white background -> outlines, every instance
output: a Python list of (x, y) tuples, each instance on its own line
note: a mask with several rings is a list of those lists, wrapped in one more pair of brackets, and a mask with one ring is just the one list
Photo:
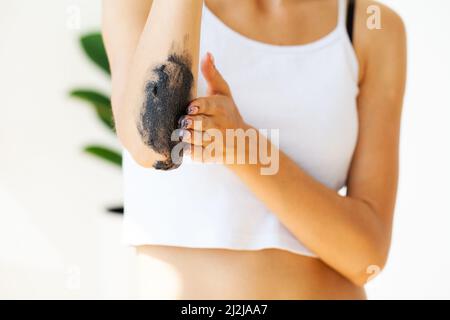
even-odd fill
[[(101, 10), (100, 1), (84, 0), (48, 1), (0, 0), (0, 298), (133, 298), (135, 280), (133, 251), (120, 245), (120, 218), (103, 212), (104, 206), (121, 203), (121, 176), (119, 170), (84, 154), (80, 149), (87, 143), (96, 142), (117, 146), (116, 139), (99, 124), (88, 107), (67, 97), (67, 91), (74, 86), (94, 87), (109, 92), (109, 79), (86, 60), (77, 43), (77, 37), (82, 31), (98, 30)], [(446, 0), (385, 0), (384, 2), (398, 11), (406, 23), (409, 42), (409, 76), (404, 111), (401, 152), (401, 174), (392, 248), (388, 265), (381, 275), (367, 287), (370, 299), (450, 299), (450, 291), (450, 59), (450, 2)], [(68, 8), (74, 5), (81, 10), (81, 30), (67, 28)]]

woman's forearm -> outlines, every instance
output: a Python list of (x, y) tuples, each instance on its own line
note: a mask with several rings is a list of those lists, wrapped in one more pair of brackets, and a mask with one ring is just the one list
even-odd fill
[(153, 167), (157, 166), (161, 169), (170, 162), (170, 151), (172, 147), (170, 136), (175, 127), (176, 121), (184, 111), (190, 100), (195, 96), (197, 77), (201, 17), (203, 0), (154, 0), (152, 7), (138, 44), (129, 69), (124, 97), (115, 109), (116, 130), (120, 140), (124, 146), (138, 163), (146, 167)]
[[(386, 257), (388, 245), (385, 233), (370, 204), (362, 200), (342, 196), (318, 182), (301, 169), (297, 164), (281, 151), (275, 148), (279, 153), (279, 169), (277, 173), (272, 175), (261, 175), (262, 164), (236, 164), (228, 166), (250, 189), (280, 220), (293, 234), (320, 257), (325, 262), (355, 283), (363, 285), (367, 278), (366, 270), (369, 266), (376, 265), (382, 268)], [(267, 139), (263, 136), (259, 135), (257, 139)]]

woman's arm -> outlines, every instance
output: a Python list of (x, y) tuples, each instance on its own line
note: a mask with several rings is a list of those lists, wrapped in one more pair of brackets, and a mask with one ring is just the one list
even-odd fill
[[(364, 285), (370, 274), (366, 273), (370, 266), (384, 267), (389, 250), (397, 183), (400, 121), (405, 82), (406, 58), (405, 30), (400, 18), (391, 11), (383, 7), (383, 30), (368, 31), (365, 25), (358, 26), (357, 30), (365, 30), (356, 39), (358, 47), (365, 48), (357, 52), (364, 57), (361, 65), (364, 70), (358, 100), (360, 130), (358, 142), (349, 174), (347, 196), (343, 197), (312, 178), (284, 153), (272, 146), (279, 154), (279, 172), (273, 175), (261, 175), (262, 164), (227, 165), (280, 220), (290, 231), (326, 263), (358, 285)], [(190, 133), (185, 136), (185, 141), (192, 144), (195, 153), (196, 142), (192, 138), (193, 131), (192, 122), (201, 121), (204, 129), (249, 129), (240, 116), (227, 85), (214, 66), (212, 58), (208, 56), (202, 64), (202, 70), (209, 85), (209, 91), (213, 96), (192, 101), (192, 110), (183, 124)], [(204, 141), (196, 147), (206, 147)], [(266, 139), (260, 134), (258, 139)]]
[(125, 0), (103, 0), (102, 7), (102, 34), (107, 53), (112, 75), (112, 106), (114, 115), (118, 115), (118, 109), (124, 105), (125, 91), (130, 67), (143, 30), (147, 20), (152, 4), (152, 0), (133, 1)]
[(161, 169), (168, 169), (171, 163), (170, 154), (171, 147), (170, 136), (176, 125), (176, 120), (184, 111), (196, 90), (200, 25), (203, 0), (156, 0), (150, 1), (104, 0), (103, 33), (111, 66), (113, 79), (113, 108), (117, 134), (123, 145), (138, 163), (146, 167), (156, 166)]
[(405, 81), (406, 66), (405, 31), (400, 18), (385, 8), (383, 12), (383, 30), (366, 31), (368, 40), (365, 53), (366, 61), (364, 78), (360, 86), (360, 94), (358, 99), (359, 121), (359, 139), (350, 170), (348, 184), (348, 193), (346, 197), (339, 196), (335, 191), (327, 188), (309, 176), (281, 151), (279, 174), (271, 176), (260, 176), (258, 165), (231, 166), (231, 168), (247, 185), (279, 218), (299, 239), (320, 256), (322, 260), (358, 285), (365, 284), (369, 275), (367, 271), (371, 264), (383, 269), (386, 261), (390, 244), (393, 214), (397, 188), (400, 121)]

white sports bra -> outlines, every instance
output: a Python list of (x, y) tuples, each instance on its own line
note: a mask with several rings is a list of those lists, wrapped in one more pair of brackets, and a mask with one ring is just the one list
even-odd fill
[[(279, 46), (262, 43), (248, 38), (230, 29), (204, 6), (203, 13), (200, 52), (202, 57), (208, 50), (214, 54), (217, 66), (231, 87), (234, 99), (245, 121), (257, 128), (279, 129), (279, 147), (305, 171), (320, 182), (337, 191), (345, 186), (349, 168), (357, 141), (358, 119), (356, 100), (358, 92), (358, 63), (346, 27), (346, 0), (339, 0), (339, 15), (337, 28), (324, 37), (307, 45)], [(198, 248), (222, 248), (240, 250), (257, 250), (267, 248), (276, 248), (307, 256), (316, 256), (295, 237), (264, 204), (249, 191), (245, 184), (223, 165), (194, 163), (186, 156), (180, 168), (166, 172), (140, 167), (125, 150), (123, 167), (124, 177), (124, 201), (125, 211), (123, 229), (123, 241), (130, 245), (162, 245)], [(198, 96), (205, 95), (206, 83), (199, 71)]]

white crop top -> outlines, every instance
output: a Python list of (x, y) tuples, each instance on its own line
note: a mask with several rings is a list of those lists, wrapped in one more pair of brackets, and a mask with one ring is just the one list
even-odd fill
[[(358, 118), (356, 105), (358, 68), (357, 60), (345, 26), (346, 0), (339, 0), (339, 14), (338, 25), (331, 33), (316, 41), (305, 45), (281, 46), (266, 44), (248, 38), (230, 29), (205, 7), (203, 11), (200, 52), (203, 57), (208, 50), (214, 54), (217, 66), (231, 87), (234, 99), (245, 121), (256, 128), (279, 129), (279, 147), (305, 171), (320, 182), (337, 191), (345, 185), (350, 164), (357, 140)], [(222, 248), (240, 250), (257, 250), (267, 248), (276, 248), (307, 256), (316, 256), (284, 227), (275, 214), (269, 211), (262, 202), (252, 194), (243, 182), (223, 165), (194, 163), (186, 156), (180, 168), (169, 171), (159, 171), (140, 167), (125, 150), (123, 164), (125, 211), (123, 229), (123, 241), (129, 245), (163, 245), (198, 248)], [(198, 96), (205, 96), (206, 86), (205, 81), (199, 71)]]

